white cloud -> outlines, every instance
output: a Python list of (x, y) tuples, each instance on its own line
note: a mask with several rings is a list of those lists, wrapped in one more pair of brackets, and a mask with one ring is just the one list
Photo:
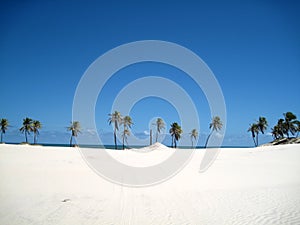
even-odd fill
[(216, 132), (215, 135), (217, 138), (222, 138), (223, 136), (224, 135), (218, 132)]

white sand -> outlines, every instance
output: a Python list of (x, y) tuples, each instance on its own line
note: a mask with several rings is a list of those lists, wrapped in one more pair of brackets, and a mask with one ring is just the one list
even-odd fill
[[(144, 188), (134, 188), (122, 187), (104, 180), (92, 171), (85, 163), (78, 149), (66, 148), (8, 145), (0, 145), (0, 225), (45, 224), (86, 224), (154, 224), (255, 224), (300, 224), (300, 145), (294, 145), (241, 149), (222, 149), (216, 161), (205, 173), (198, 173), (200, 164), (204, 151), (198, 150), (186, 168), (173, 178), (161, 184)], [(129, 151), (117, 151), (110, 154), (116, 154), (122, 162), (122, 157), (130, 157), (132, 161), (143, 160), (141, 156)], [(158, 158), (164, 158), (170, 154), (170, 149), (155, 150), (148, 154)]]

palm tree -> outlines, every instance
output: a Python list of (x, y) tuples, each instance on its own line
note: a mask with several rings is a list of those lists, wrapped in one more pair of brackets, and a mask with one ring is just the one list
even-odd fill
[(284, 119), (279, 119), (276, 126), (278, 127), (276, 128), (278, 131), (279, 138), (283, 138), (285, 133), (286, 133), (286, 126), (284, 122)]
[(257, 123), (259, 130), (263, 135), (264, 133), (264, 132), (267, 128), (268, 124), (267, 121), (265, 117), (259, 117), (259, 119)]
[(74, 146), (72, 145), (73, 143), (73, 139), (78, 136), (78, 133), (80, 133), (80, 122), (78, 121), (75, 121), (71, 122), (71, 123), (69, 127), (67, 127), (68, 132), (69, 131), (71, 131), (70, 146), (70, 147)]
[(124, 129), (123, 134), (122, 132), (123, 146), (123, 150), (125, 149), (124, 140), (128, 146), (127, 136), (130, 136), (130, 131), (128, 129)]
[(162, 118), (158, 118), (156, 121), (156, 125), (157, 129), (156, 134), (156, 142), (158, 142), (158, 136), (162, 129), (165, 129), (165, 124)]
[(8, 129), (9, 123), (7, 119), (2, 118), (0, 122), (1, 129), (0, 127), (1, 131), (1, 143), (3, 143), (3, 134), (5, 134), (7, 129)]
[(122, 116), (121, 116), (120, 112), (116, 111), (113, 113), (108, 115), (110, 116), (108, 120), (110, 126), (113, 122), (114, 126), (114, 137), (115, 149), (117, 149), (117, 140), (116, 133), (119, 128), (119, 124), (120, 124), (122, 120)]
[(275, 140), (280, 138), (280, 131), (278, 125), (275, 125), (271, 130), (272, 135), (274, 139)]
[(32, 130), (34, 133), (34, 144), (38, 143), (37, 142), (37, 137), (39, 134), (39, 129), (41, 129), (42, 125), (40, 122), (41, 121), (35, 120), (34, 120), (32, 124)]
[(213, 132), (216, 131), (221, 130), (223, 126), (223, 124), (219, 116), (214, 116), (212, 119), (212, 121), (209, 126), (209, 127), (211, 130), (210, 134), (209, 134), (205, 144), (205, 148), (206, 148), (209, 140)]
[(180, 125), (177, 125), (179, 124), (175, 122), (171, 124), (171, 129), (170, 127), (169, 133), (171, 134), (172, 138), (172, 145), (171, 145), (173, 148), (173, 143), (175, 148), (177, 147), (177, 141), (180, 139), (181, 135), (183, 132)]
[(284, 123), (286, 128), (285, 133), (289, 139), (289, 131), (293, 136), (297, 130), (297, 126), (294, 126), (297, 124), (296, 119), (297, 119), (296, 114), (295, 116), (292, 112), (288, 112), (283, 114), (284, 116)]
[(133, 124), (132, 120), (130, 116), (124, 116), (126, 117), (122, 118), (121, 123), (122, 124), (124, 128), (122, 136), (123, 140), (123, 151), (125, 148), (124, 142), (126, 138), (127, 141), (127, 136), (131, 135), (130, 134), (129, 127), (130, 129), (132, 124)]
[(27, 135), (30, 134), (31, 130), (32, 132), (32, 122), (33, 122), (31, 118), (25, 117), (27, 118), (23, 119), (23, 125), (19, 130), (23, 133), (25, 133), (25, 142), (28, 143), (28, 139)]
[(192, 145), (192, 149), (194, 147), (193, 140), (194, 138), (196, 140), (198, 136), (198, 131), (195, 129), (193, 129), (190, 134)]
[(152, 129), (150, 129), (150, 145), (152, 145)]
[[(258, 137), (259, 129), (258, 124), (254, 123), (252, 124), (251, 124), (248, 130), (248, 132), (251, 131), (252, 136), (254, 143), (255, 147), (259, 146), (258, 145)], [(255, 139), (256, 136), (256, 141)]]

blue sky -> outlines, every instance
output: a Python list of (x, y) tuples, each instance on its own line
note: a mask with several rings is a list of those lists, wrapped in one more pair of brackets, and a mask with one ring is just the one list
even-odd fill
[[(0, 9), (0, 70), (2, 103), (0, 109), (0, 118), (7, 118), (10, 122), (11, 126), (5, 137), (6, 142), (23, 142), (23, 137), (17, 130), (21, 126), (23, 118), (27, 116), (41, 121), (43, 125), (39, 139), (42, 143), (68, 143), (69, 135), (65, 130), (72, 118), (72, 106), (74, 94), (79, 81), (90, 64), (107, 51), (125, 43), (142, 40), (162, 40), (176, 43), (190, 49), (203, 59), (213, 72), (221, 87), (225, 98), (227, 114), (227, 127), (224, 145), (252, 145), (252, 141), (247, 130), (250, 123), (255, 122), (259, 116), (266, 116), (270, 125), (269, 130), (285, 112), (292, 111), (300, 118), (299, 96), (300, 70), (300, 3), (295, 1), (119, 1), (26, 1), (2, 1)], [(113, 143), (111, 128), (107, 123), (107, 115), (110, 111), (112, 102), (116, 94), (128, 83), (143, 76), (163, 76), (181, 85), (192, 97), (199, 113), (201, 127), (199, 144), (203, 146), (211, 117), (204, 93), (180, 71), (175, 68), (157, 63), (145, 63), (127, 67), (115, 74), (106, 85), (96, 107), (96, 124), (104, 143)], [(175, 109), (168, 102), (155, 98), (147, 98), (135, 105), (130, 115), (135, 123), (131, 132), (141, 136), (148, 131), (151, 118), (158, 116), (164, 117), (167, 125), (179, 119)], [(186, 135), (182, 141), (182, 145), (191, 142)], [(191, 127), (183, 127), (186, 134), (190, 132)], [(265, 136), (261, 142), (271, 140), (270, 136)], [(166, 144), (170, 142), (167, 136)]]

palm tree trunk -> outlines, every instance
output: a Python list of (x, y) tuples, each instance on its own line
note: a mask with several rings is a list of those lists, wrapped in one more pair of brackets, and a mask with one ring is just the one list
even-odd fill
[(258, 145), (258, 135), (257, 133), (256, 140), (256, 148)]
[(171, 146), (173, 149), (174, 137), (172, 134), (172, 139)]
[(156, 143), (158, 140), (158, 132), (156, 132)]
[(71, 135), (70, 142), (70, 147), (72, 147), (72, 143), (73, 135)]
[(125, 150), (125, 144), (124, 146), (125, 136), (125, 130), (124, 128), (123, 138), (122, 142), (123, 140), (123, 150)]
[(193, 139), (191, 137), (192, 147), (193, 148), (194, 148)]
[(36, 140), (37, 136), (35, 132), (34, 134), (34, 144), (36, 144)]
[(150, 129), (150, 145), (152, 145), (152, 129)]
[(25, 142), (28, 143), (27, 132), (25, 130)]
[(116, 134), (116, 130), (114, 130), (114, 140), (115, 148), (117, 151), (117, 145)]
[(3, 132), (1, 132), (1, 143), (3, 143)]
[(257, 146), (256, 141), (254, 136), (253, 139), (255, 148)]
[(177, 147), (177, 143), (175, 138), (174, 140), (174, 145), (176, 149)]
[(211, 135), (213, 133), (213, 129), (208, 136), (205, 144), (205, 148), (206, 148)]

